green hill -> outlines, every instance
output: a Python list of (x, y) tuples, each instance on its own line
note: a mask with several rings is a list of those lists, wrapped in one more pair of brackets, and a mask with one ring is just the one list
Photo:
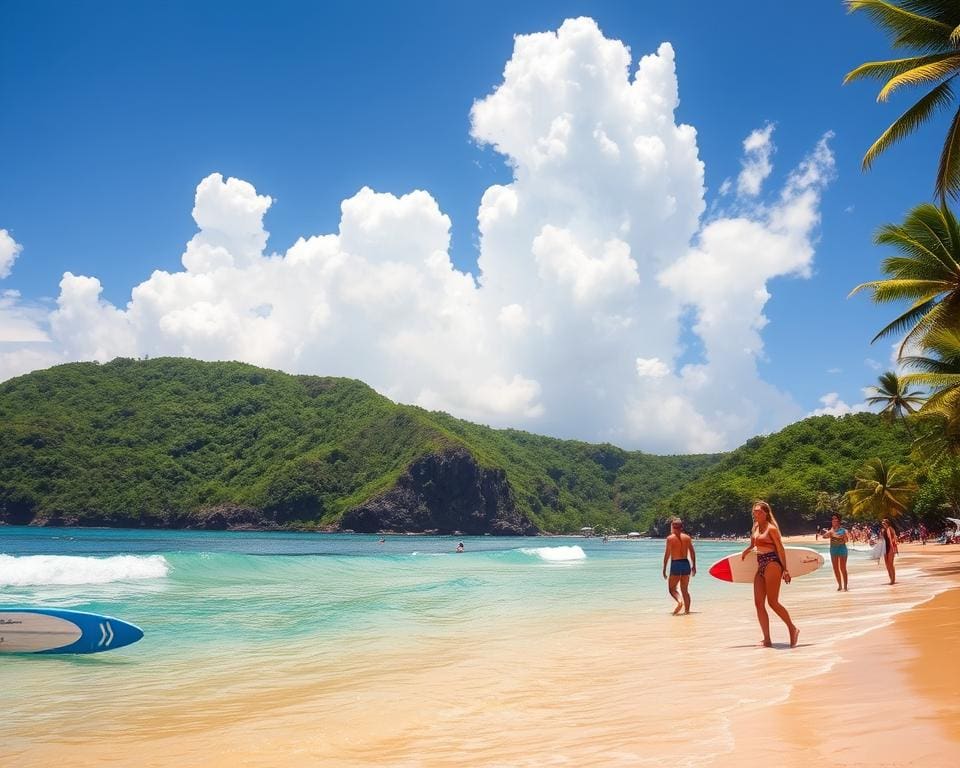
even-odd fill
[(889, 462), (908, 463), (910, 441), (901, 425), (889, 425), (873, 413), (859, 413), (840, 417), (822, 416), (809, 418), (793, 424), (770, 436), (752, 438), (682, 489), (656, 502), (657, 530), (666, 530), (661, 522), (671, 515), (681, 515), (689, 527), (707, 534), (743, 533), (751, 527), (750, 506), (755, 499), (765, 499), (771, 503), (781, 527), (787, 532), (811, 531), (815, 520), (826, 524), (825, 514), (816, 515), (817, 492), (840, 493), (852, 488), (854, 472), (870, 457), (879, 457)]
[[(344, 523), (359, 530), (381, 521), (399, 529), (517, 532), (578, 530), (582, 525), (610, 525), (625, 529), (650, 522), (645, 516), (654, 499), (677, 489), (719, 457), (661, 457), (483, 427), (413, 407), (396, 405), (359, 381), (287, 374), (238, 363), (208, 363), (185, 359), (165, 358), (142, 361), (119, 359), (104, 365), (79, 362), (36, 372), (0, 384), (0, 520), (12, 523), (30, 522), (146, 526), (256, 527), (281, 526), (338, 528)], [(443, 519), (446, 507), (460, 505), (461, 518)], [(506, 527), (493, 524), (496, 516), (512, 518)]]
[(855, 468), (871, 455), (902, 459), (906, 444), (900, 431), (871, 415), (810, 419), (724, 455), (658, 456), (601, 445), (553, 439), (515, 430), (497, 430), (389, 401), (361, 382), (345, 379), (291, 375), (238, 363), (209, 363), (177, 358), (62, 365), (0, 383), (0, 522), (15, 523), (230, 528), (265, 527), (494, 533), (571, 532), (586, 526), (615, 528), (620, 531), (656, 529), (661, 518), (677, 511), (699, 531), (742, 530), (753, 497), (768, 497), (788, 525), (812, 519), (816, 490), (846, 490)]

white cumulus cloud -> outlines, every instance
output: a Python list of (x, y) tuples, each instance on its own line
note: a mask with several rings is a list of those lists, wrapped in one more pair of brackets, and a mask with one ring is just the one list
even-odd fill
[(17, 243), (6, 229), (0, 229), (0, 280), (6, 277), (10, 274), (14, 262), (22, 249), (21, 245)]
[(807, 414), (807, 416), (821, 416), (825, 415), (836, 416), (841, 416), (861, 412), (869, 411), (868, 405), (864, 402), (849, 405), (841, 399), (838, 393), (834, 392), (829, 392), (819, 399), (822, 404), (821, 408), (816, 409)]
[(743, 143), (744, 154), (741, 171), (737, 179), (737, 190), (740, 195), (755, 197), (760, 193), (763, 183), (770, 174), (773, 167), (771, 159), (774, 149), (772, 138), (774, 125), (769, 123), (762, 128), (752, 131)]
[[(694, 128), (676, 121), (679, 92), (672, 45), (665, 43), (634, 65), (629, 48), (605, 37), (592, 19), (569, 19), (556, 31), (517, 36), (501, 82), (471, 107), (471, 137), (503, 155), (513, 179), (485, 190), (478, 207), (479, 252), (476, 277), (454, 268), (449, 255), (451, 221), (427, 190), (386, 192), (363, 188), (342, 203), (338, 231), (304, 235), (284, 253), (269, 253), (264, 219), (274, 201), (245, 181), (212, 173), (198, 184), (193, 214), (198, 232), (185, 246), (180, 272), (156, 271), (134, 289), (122, 308), (103, 300), (99, 278), (66, 273), (46, 324), (59, 358), (106, 360), (118, 355), (185, 355), (205, 359), (238, 359), (283, 370), (360, 378), (395, 400), (443, 410), (474, 421), (658, 451), (710, 451), (730, 448), (752, 434), (773, 430), (804, 414), (793, 398), (763, 380), (756, 364), (764, 355), (762, 332), (771, 279), (810, 276), (822, 193), (834, 170), (826, 136), (788, 176), (780, 191), (763, 200), (760, 186), (772, 171), (772, 124), (754, 131), (744, 143), (741, 198), (735, 213), (716, 212), (705, 222), (704, 173)], [(697, 336), (704, 354), (690, 360), (683, 339), (687, 333)]]

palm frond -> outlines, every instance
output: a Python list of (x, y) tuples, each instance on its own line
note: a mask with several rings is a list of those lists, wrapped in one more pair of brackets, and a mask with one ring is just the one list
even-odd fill
[(949, 235), (951, 247), (951, 251), (960, 254), (960, 225), (950, 209), (941, 201), (940, 211)]
[(960, 265), (954, 252), (955, 247), (946, 208), (922, 203), (911, 211), (904, 224), (904, 229), (933, 254), (952, 276), (960, 275)]
[(894, 144), (915, 130), (932, 116), (934, 111), (947, 105), (951, 100), (953, 96), (950, 84), (956, 75), (949, 78), (935, 87), (918, 101), (891, 124), (868, 150), (862, 161), (862, 169), (868, 170), (877, 156)]
[(935, 193), (943, 202), (948, 194), (956, 198), (960, 193), (960, 108), (955, 114), (947, 133), (944, 143), (938, 168), (935, 185)]
[(915, 325), (935, 303), (935, 299), (932, 299), (920, 305), (915, 305), (908, 310), (879, 331), (871, 341), (873, 343), (880, 339), (889, 335), (902, 333), (908, 326)]
[(908, 11), (934, 19), (950, 26), (960, 25), (960, 9), (955, 0), (899, 0), (898, 5)]
[(954, 54), (949, 54), (941, 57), (926, 57), (931, 59), (938, 58), (938, 60), (923, 64), (901, 73), (893, 77), (886, 83), (877, 96), (879, 103), (887, 100), (892, 92), (900, 87), (934, 81), (938, 81), (960, 68), (960, 55)]
[(909, 330), (902, 341), (897, 355), (902, 357), (904, 348), (915, 342), (923, 345), (925, 338), (930, 335), (960, 325), (960, 296), (951, 293), (943, 300), (934, 304), (928, 312), (916, 322), (913, 328)]
[(916, 303), (924, 302), (952, 289), (954, 284), (944, 281), (892, 279), (878, 281), (878, 285), (874, 287), (874, 301), (882, 303), (907, 299), (911, 299)]
[(844, 85), (861, 79), (871, 79), (890, 80), (912, 70), (942, 61), (957, 56), (952, 52), (922, 56), (914, 56), (906, 58), (864, 63), (847, 74), (843, 81)]
[(863, 11), (891, 36), (894, 47), (905, 47), (910, 46), (925, 50), (935, 50), (949, 44), (950, 36), (953, 31), (953, 25), (949, 25), (918, 13), (915, 13), (882, 0), (847, 0), (847, 5), (850, 12)]

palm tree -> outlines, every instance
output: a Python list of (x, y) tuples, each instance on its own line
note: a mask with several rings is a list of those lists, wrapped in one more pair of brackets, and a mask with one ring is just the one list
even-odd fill
[(888, 224), (881, 228), (875, 239), (876, 244), (895, 246), (901, 253), (884, 259), (881, 268), (888, 278), (860, 284), (851, 291), (850, 296), (864, 289), (872, 290), (874, 301), (879, 303), (906, 299), (912, 301), (910, 308), (878, 332), (871, 343), (885, 336), (906, 331), (900, 350), (901, 356), (908, 342), (923, 344), (925, 335), (937, 329), (960, 327), (960, 226), (954, 214), (945, 206), (939, 207), (928, 203), (919, 205), (908, 214), (902, 225)]
[(960, 327), (935, 330), (926, 336), (924, 350), (929, 356), (918, 355), (901, 358), (900, 363), (907, 367), (921, 372), (907, 374), (901, 377), (900, 381), (905, 388), (917, 385), (928, 388), (931, 392), (920, 410), (922, 414), (938, 413), (944, 416), (960, 413)]
[(871, 458), (855, 474), (856, 486), (844, 495), (845, 503), (853, 516), (879, 519), (883, 517), (898, 516), (905, 512), (917, 488), (906, 467), (899, 465), (889, 465), (879, 458)]
[[(906, 58), (865, 63), (848, 73), (844, 82), (872, 78), (886, 81), (878, 95), (878, 101), (886, 101), (890, 94), (901, 86), (937, 84), (890, 125), (868, 150), (861, 163), (865, 171), (881, 153), (930, 119), (933, 114), (951, 104), (954, 99), (951, 83), (960, 71), (960, 4), (954, 0), (899, 0), (893, 3), (882, 0), (846, 0), (850, 12), (864, 11), (891, 37), (893, 48), (909, 49), (912, 55)], [(953, 118), (943, 145), (935, 185), (935, 193), (943, 202), (947, 195), (957, 196), (960, 191), (960, 109)]]
[(902, 420), (908, 432), (912, 436), (909, 426), (906, 421), (906, 415), (916, 413), (916, 406), (922, 405), (924, 401), (919, 391), (910, 391), (904, 379), (891, 371), (881, 375), (878, 380), (878, 385), (872, 388), (874, 394), (866, 399), (867, 405), (882, 406), (880, 414), (892, 422), (898, 417)]
[(947, 414), (936, 412), (923, 418), (919, 424), (919, 435), (913, 443), (912, 448), (915, 463), (925, 463), (935, 466), (941, 466), (943, 462), (960, 457), (960, 413), (955, 412)]

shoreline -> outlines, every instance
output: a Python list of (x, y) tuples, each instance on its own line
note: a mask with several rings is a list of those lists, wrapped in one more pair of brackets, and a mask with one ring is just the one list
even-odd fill
[(960, 677), (955, 656), (960, 645), (960, 549), (946, 544), (901, 544), (902, 567), (917, 566), (923, 572), (918, 578), (947, 578), (949, 586), (876, 628), (838, 643), (836, 661), (827, 672), (816, 673), (794, 684), (784, 701), (757, 712), (738, 714), (731, 719), (732, 750), (708, 764), (719, 767), (734, 763), (745, 768), (759, 768), (773, 764), (789, 767), (816, 764), (852, 768), (887, 766), (922, 766), (926, 768), (946, 768), (956, 763), (948, 755), (960, 753)]
[[(202, 641), (180, 661), (172, 646), (150, 655), (74, 661), (38, 660), (28, 681), (12, 667), (7, 670), (19, 714), (0, 729), (8, 754), (24, 766), (125, 764), (159, 768), (194, 763), (201, 754), (210, 768), (272, 768), (280, 757), (289, 766), (440, 768), (457, 765), (529, 768), (550, 764), (619, 766), (672, 765), (689, 768), (785, 765), (948, 767), (942, 756), (958, 753), (958, 677), (942, 674), (960, 640), (960, 546), (903, 545), (898, 564), (899, 587), (887, 587), (883, 567), (855, 557), (850, 593), (835, 594), (829, 567), (789, 588), (783, 599), (803, 632), (798, 649), (788, 648), (782, 624), (774, 629), (774, 649), (760, 649), (749, 584), (732, 589), (712, 580), (695, 582), (692, 616), (671, 617), (660, 578), (658, 554), (598, 561), (597, 585), (653, 577), (658, 590), (621, 590), (617, 602), (596, 603), (581, 612), (560, 601), (536, 600), (532, 583), (500, 609), (476, 611), (493, 603), (472, 601), (468, 589), (453, 601), (434, 603), (418, 620), (400, 621), (442, 583), (460, 590), (465, 562), (471, 582), (491, 578), (508, 564), (491, 560), (428, 560), (429, 578), (409, 582), (411, 597), (391, 600), (392, 618), (371, 635), (362, 625), (329, 647), (322, 633), (303, 634), (304, 642), (238, 643), (231, 654)], [(30, 699), (36, 689), (63, 691), (88, 705), (80, 719), (68, 709), (55, 734), (36, 726), (49, 716), (49, 702)], [(574, 596), (587, 571), (581, 562), (550, 567), (543, 582)], [(88, 691), (109, 687), (112, 697), (88, 697)], [(244, 622), (252, 620), (241, 610), (232, 614)], [(523, 565), (516, 573), (535, 574)]]

